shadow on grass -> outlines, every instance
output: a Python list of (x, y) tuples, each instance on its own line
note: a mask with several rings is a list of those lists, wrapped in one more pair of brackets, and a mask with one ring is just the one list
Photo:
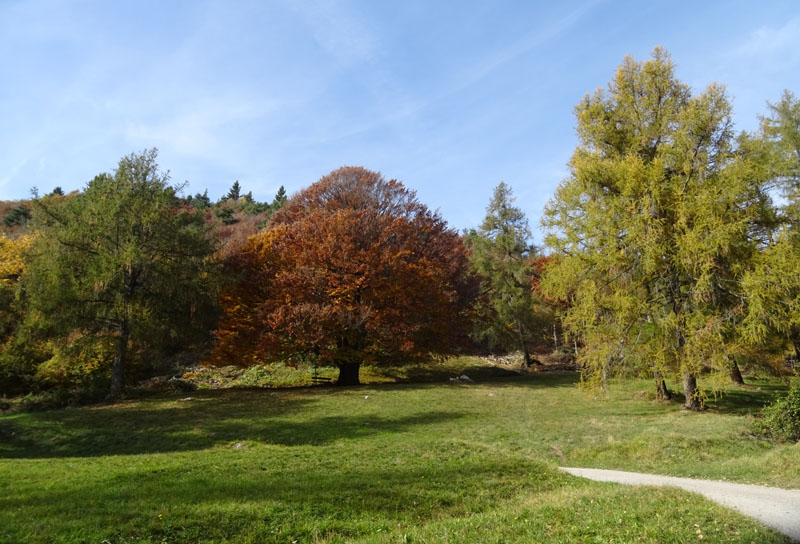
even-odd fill
[[(264, 542), (279, 541), (274, 533), (285, 531), (310, 542), (313, 530), (335, 531), (343, 537), (374, 532), (376, 519), (413, 524), (446, 516), (463, 516), (493, 508), (496, 502), (509, 500), (518, 495), (560, 487), (569, 478), (549, 470), (546, 464), (525, 459), (487, 459), (468, 451), (459, 452), (467, 457), (448, 458), (435, 451), (432, 458), (415, 457), (398, 464), (389, 457), (365, 467), (356, 459), (332, 457), (332, 463), (290, 464), (263, 456), (250, 458), (244, 450), (221, 453), (212, 462), (230, 467), (223, 475), (194, 467), (163, 469), (133, 467), (124, 473), (104, 475), (82, 484), (35, 490), (23, 497), (0, 497), (2, 509), (26, 512), (26, 524), (56, 516), (63, 523), (42, 525), (42, 530), (55, 536), (75, 527), (108, 528), (105, 536), (115, 542), (136, 535), (136, 541), (161, 541), (154, 537), (170, 536), (169, 542), (221, 541), (243, 531), (253, 531)], [(474, 495), (483, 497), (481, 501), (467, 499)]]
[(334, 415), (308, 420), (292, 420), (312, 398), (278, 396), (264, 391), (215, 392), (200, 394), (191, 401), (172, 400), (125, 403), (88, 409), (69, 409), (0, 419), (0, 458), (89, 457), (111, 455), (130, 455), (197, 450), (249, 441), (290, 446), (308, 445), (323, 446), (334, 440), (363, 437), (383, 432), (394, 433), (416, 426), (452, 421), (465, 415), (457, 412), (431, 411), (398, 418), (384, 418), (365, 415)]
[(735, 415), (744, 415), (757, 412), (785, 394), (788, 389), (786, 385), (774, 382), (757, 382), (757, 385), (750, 385), (732, 388), (726, 391), (719, 397), (708, 402), (708, 408), (716, 412)]
[(574, 373), (536, 373), (507, 379), (499, 378), (471, 383), (446, 384), (426, 383), (366, 385), (352, 388), (324, 387), (286, 390), (246, 389), (205, 391), (192, 394), (192, 400), (183, 402), (177, 398), (154, 398), (109, 405), (24, 414), (0, 418), (0, 458), (88, 457), (110, 455), (129, 455), (198, 450), (231, 443), (251, 441), (292, 446), (299, 445), (324, 445), (334, 440), (367, 436), (381, 432), (399, 432), (410, 427), (452, 421), (467, 415), (451, 411), (431, 411), (400, 418), (378, 418), (365, 415), (332, 415), (311, 420), (301, 419), (308, 404), (323, 396), (359, 391), (408, 391), (446, 387), (469, 388), (490, 385), (494, 388), (536, 389), (573, 386), (579, 377)]
[[(575, 386), (580, 380), (580, 374), (573, 371), (551, 371), (545, 372), (519, 373), (496, 367), (486, 367), (477, 372), (467, 370), (459, 374), (430, 372), (426, 374), (423, 369), (419, 375), (415, 374), (413, 379), (409, 378), (397, 377), (395, 383), (383, 383), (371, 384), (368, 386), (383, 389), (399, 389), (432, 388), (446, 386), (462, 386), (487, 385), (503, 387), (530, 388)], [(450, 378), (456, 378), (463, 374), (468, 376), (471, 381), (450, 380)], [(395, 378), (388, 370), (382, 370), (384, 376)]]
[[(35, 488), (20, 496), (0, 496), (0, 520), (4, 514), (17, 523), (7, 526), (9, 542), (86, 542), (90, 541), (129, 542), (410, 542), (405, 533), (433, 523), (431, 541), (437, 542), (450, 535), (448, 542), (501, 542), (504, 535), (511, 541), (583, 541), (587, 534), (592, 540), (639, 541), (688, 541), (696, 534), (686, 520), (715, 520), (722, 509), (692, 498), (678, 490), (634, 489), (572, 477), (552, 470), (552, 465), (523, 458), (488, 457), (477, 452), (460, 451), (464, 458), (440, 455), (414, 457), (399, 465), (388, 456), (365, 467), (356, 459), (335, 459), (329, 464), (281, 463), (282, 459), (247, 457), (245, 452), (229, 451), (226, 460), (216, 458), (197, 466), (135, 467), (118, 474), (105, 474), (87, 481)], [(738, 517), (725, 517), (720, 524), (727, 530), (726, 542), (751, 541), (759, 533), (752, 524)], [(571, 528), (564, 538), (547, 538), (553, 524)], [(475, 526), (467, 538), (459, 538), (460, 524)], [(773, 534), (763, 535), (759, 542), (789, 542)], [(521, 520), (513, 514), (532, 518), (533, 529), (522, 526), (530, 520)], [(497, 524), (513, 525), (510, 531), (498, 532)], [(215, 471), (214, 463), (230, 467), (224, 472)], [(514, 533), (524, 531), (525, 539), (515, 538)], [(735, 536), (749, 529), (744, 540)], [(635, 513), (627, 518), (626, 506)], [(629, 527), (620, 527), (624, 516)]]
[(392, 368), (394, 367), (387, 367), (379, 370), (380, 375), (394, 380), (398, 383), (448, 382), (450, 378), (455, 378), (465, 374), (474, 380), (488, 380), (500, 378), (508, 378), (512, 379), (522, 377), (519, 372), (490, 365), (480, 366), (475, 365), (460, 369), (445, 366), (425, 365)]

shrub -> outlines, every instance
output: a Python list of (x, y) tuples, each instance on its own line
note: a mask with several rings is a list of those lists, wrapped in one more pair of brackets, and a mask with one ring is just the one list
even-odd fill
[(40, 411), (59, 409), (68, 406), (79, 406), (96, 403), (102, 401), (108, 391), (105, 382), (102, 387), (86, 387), (79, 389), (71, 389), (64, 387), (57, 387), (50, 390), (31, 392), (23, 396), (0, 399), (0, 413), (10, 413)]
[(771, 405), (764, 408), (761, 413), (761, 417), (755, 422), (755, 429), (758, 434), (780, 441), (800, 442), (800, 381), (796, 380), (791, 386), (786, 397), (780, 399)]
[(30, 208), (25, 205), (19, 205), (11, 210), (3, 219), (3, 224), (7, 227), (21, 226), (27, 224), (31, 216)]
[(187, 380), (180, 378), (174, 377), (165, 382), (163, 390), (166, 391), (180, 393), (186, 393), (195, 391), (198, 389), (197, 385)]

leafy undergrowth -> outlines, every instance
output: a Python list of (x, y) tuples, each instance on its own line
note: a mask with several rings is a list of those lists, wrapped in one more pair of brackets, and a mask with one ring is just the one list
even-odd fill
[(575, 389), (576, 375), (544, 373), (507, 378), (482, 378), (475, 383), (372, 385), (343, 389), (323, 387), (287, 390), (210, 390), (125, 401), (119, 404), (0, 416), (0, 542), (287, 542), (698, 542), (701, 535), (709, 542), (786, 542), (782, 537), (729, 510), (679, 490), (639, 488), (592, 482), (559, 473), (555, 465), (608, 467), (800, 487), (799, 446), (774, 445), (743, 434), (751, 416), (775, 391), (770, 384), (737, 392), (735, 400), (718, 400), (704, 413), (684, 413), (676, 403), (654, 403), (640, 393), (649, 383), (626, 382), (601, 399)]
[(780, 398), (773, 404), (763, 409), (754, 427), (756, 433), (779, 441), (796, 442), (800, 441), (800, 381), (795, 381), (785, 397)]
[[(338, 371), (335, 367), (321, 367), (317, 368), (307, 365), (292, 366), (279, 362), (252, 366), (246, 369), (231, 366), (221, 367), (199, 367), (183, 374), (182, 378), (186, 383), (193, 384), (201, 389), (239, 388), (246, 387), (280, 388), (310, 386), (314, 384), (313, 376), (326, 378), (333, 382), (337, 379)], [(481, 379), (514, 376), (517, 372), (488, 364), (478, 357), (463, 356), (418, 364), (406, 365), (394, 367), (365, 365), (360, 369), (360, 381), (365, 384), (445, 382), (465, 374), (474, 379)]]

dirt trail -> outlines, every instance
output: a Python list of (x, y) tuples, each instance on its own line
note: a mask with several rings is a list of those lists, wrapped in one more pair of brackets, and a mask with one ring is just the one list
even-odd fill
[(717, 481), (600, 469), (560, 467), (560, 469), (573, 475), (599, 481), (613, 482), (632, 485), (670, 486), (701, 494), (711, 500), (757, 520), (789, 537), (795, 541), (800, 543), (800, 490), (791, 490), (754, 485)]

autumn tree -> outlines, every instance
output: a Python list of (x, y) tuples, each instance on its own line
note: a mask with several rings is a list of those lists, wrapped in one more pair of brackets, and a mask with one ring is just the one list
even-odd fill
[(26, 255), (32, 245), (33, 235), (23, 235), (15, 237), (9, 237), (4, 235), (0, 235), (0, 287), (12, 287), (16, 285), (20, 277), (26, 268)]
[(579, 335), (583, 346), (580, 355), (587, 381), (602, 381), (613, 373), (645, 373), (655, 377), (681, 376), (687, 409), (701, 408), (703, 393), (696, 380), (703, 371), (729, 372), (731, 328), (736, 326), (743, 276), (758, 247), (753, 231), (769, 208), (763, 161), (753, 159), (733, 139), (730, 104), (721, 85), (712, 85), (696, 97), (674, 75), (674, 66), (666, 52), (656, 48), (651, 61), (641, 62), (626, 57), (608, 88), (585, 98), (576, 108), (580, 143), (569, 162), (570, 172), (546, 208), (544, 223), (550, 231), (546, 241), (558, 257), (547, 271), (543, 286), (552, 297), (569, 302), (563, 321), (569, 333)]
[(90, 351), (102, 359), (102, 346), (107, 346), (110, 368), (110, 397), (117, 397), (121, 393), (131, 349), (152, 359), (166, 350), (176, 350), (202, 338), (213, 326), (215, 295), (213, 254), (215, 246), (200, 215), (189, 208), (180, 206), (175, 187), (168, 185), (169, 176), (158, 168), (157, 153), (155, 149), (123, 157), (114, 173), (97, 175), (78, 195), (66, 197), (46, 197), (35, 201), (34, 218), (37, 236), (30, 268), (22, 280), (29, 297), (31, 319), (48, 336), (66, 345), (77, 340), (91, 344)]
[(386, 181), (380, 174), (357, 167), (344, 167), (327, 175), (292, 198), (273, 216), (265, 231), (250, 239), (247, 245), (228, 259), (229, 271), (240, 279), (223, 297), (223, 320), (217, 333), (218, 343), (214, 358), (222, 363), (247, 365), (270, 360), (309, 360), (339, 368), (338, 385), (358, 384), (361, 364), (397, 364), (452, 353), (465, 342), (470, 324), (470, 306), (475, 287), (468, 274), (466, 253), (459, 235), (448, 228), (439, 215), (430, 211), (397, 180)]
[(0, 236), (0, 390), (7, 394), (24, 390), (22, 386), (33, 373), (30, 362), (23, 359), (15, 349), (15, 342), (20, 323), (24, 317), (24, 310), (21, 298), (20, 279), (28, 266), (28, 255), (34, 239), (32, 235), (24, 235), (16, 237)]
[(487, 342), (490, 346), (505, 349), (518, 349), (523, 353), (525, 366), (530, 366), (531, 360), (528, 347), (538, 327), (533, 289), (533, 267), (531, 259), (534, 255), (530, 229), (524, 211), (513, 205), (514, 199), (510, 186), (500, 183), (495, 189), (486, 211), (486, 216), (479, 228), (470, 230), (466, 237), (466, 242), (470, 252), (470, 263), (481, 279), (481, 295), (478, 307), (482, 319), (478, 322), (476, 334), (479, 340)]

